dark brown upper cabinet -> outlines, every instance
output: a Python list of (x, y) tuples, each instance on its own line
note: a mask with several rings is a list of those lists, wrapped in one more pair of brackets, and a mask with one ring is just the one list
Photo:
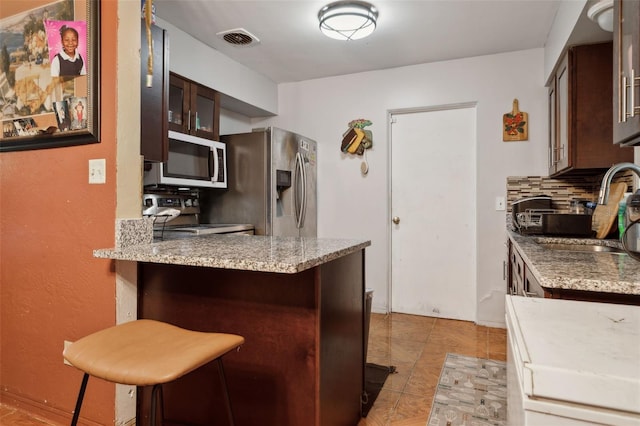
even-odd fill
[(611, 42), (570, 47), (556, 69), (549, 85), (549, 176), (555, 177), (566, 174), (597, 174), (619, 162), (633, 161), (633, 150), (612, 144), (613, 137), (612, 108), (612, 67), (613, 55)]
[(151, 26), (151, 33), (153, 41), (153, 74), (151, 87), (147, 87), (148, 61), (148, 48), (146, 28), (144, 20), (141, 20), (141, 89), (140, 107), (141, 128), (140, 135), (141, 139), (140, 146), (140, 152), (145, 161), (161, 162), (166, 161), (168, 153), (168, 126), (167, 119), (169, 72), (168, 60), (169, 56), (169, 39), (167, 31), (154, 25)]
[(614, 95), (613, 128), (614, 143), (631, 146), (640, 146), (640, 55), (638, 49), (640, 49), (640, 2), (636, 0), (615, 0), (614, 4), (613, 65), (613, 91)]
[(188, 134), (212, 140), (219, 140), (219, 113), (220, 105), (218, 92), (174, 73), (170, 73), (168, 124), (170, 130)]

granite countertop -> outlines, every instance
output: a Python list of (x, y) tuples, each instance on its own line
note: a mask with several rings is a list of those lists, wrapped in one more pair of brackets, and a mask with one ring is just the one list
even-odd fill
[(613, 240), (559, 238), (521, 235), (507, 229), (509, 237), (537, 280), (543, 288), (562, 289), (640, 295), (640, 262), (626, 255), (615, 254), (602, 252), (584, 252), (548, 250), (536, 242), (583, 244), (593, 244), (620, 247), (620, 242)]
[(297, 273), (361, 250), (372, 244), (369, 240), (360, 240), (258, 236), (234, 235), (214, 235), (132, 245), (117, 249), (98, 249), (93, 252), (94, 257), (119, 260), (194, 266), (279, 273)]

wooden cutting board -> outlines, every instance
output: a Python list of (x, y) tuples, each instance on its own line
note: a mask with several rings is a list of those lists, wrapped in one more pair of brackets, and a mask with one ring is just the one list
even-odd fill
[(612, 183), (610, 187), (609, 199), (606, 205), (597, 205), (594, 211), (592, 219), (592, 228), (596, 233), (596, 238), (600, 239), (604, 238), (611, 232), (618, 214), (619, 203), (622, 199), (627, 188), (627, 183)]
[(512, 111), (503, 115), (503, 141), (507, 142), (510, 141), (523, 141), (528, 140), (528, 113), (519, 111), (519, 104), (517, 99), (513, 99), (513, 104)]

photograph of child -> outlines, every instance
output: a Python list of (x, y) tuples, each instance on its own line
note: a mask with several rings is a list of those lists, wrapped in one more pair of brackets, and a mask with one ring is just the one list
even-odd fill
[(87, 101), (86, 97), (73, 97), (69, 99), (70, 110), (71, 112), (71, 129), (74, 130), (79, 129), (83, 129), (87, 128), (87, 124), (86, 109)]
[(73, 76), (86, 75), (87, 66), (86, 61), (86, 21), (46, 21), (45, 25), (47, 36), (50, 60), (50, 65), (51, 75), (55, 77), (60, 76)]
[(61, 131), (65, 131), (70, 130), (71, 126), (71, 119), (69, 114), (68, 105), (67, 101), (60, 101), (58, 102), (54, 102), (54, 108), (58, 125), (58, 129)]

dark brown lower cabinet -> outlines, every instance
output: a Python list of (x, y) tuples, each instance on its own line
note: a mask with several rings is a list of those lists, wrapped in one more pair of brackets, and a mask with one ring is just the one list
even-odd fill
[(521, 256), (515, 248), (512, 242), (509, 239), (508, 244), (509, 265), (508, 270), (508, 290), (510, 295), (523, 295), (525, 274), (525, 265)]
[[(145, 263), (139, 264), (139, 318), (151, 318), (198, 331), (235, 333), (244, 336), (246, 341), (239, 351), (225, 355), (223, 362), (237, 426), (298, 426), (302, 425), (353, 426), (359, 422), (361, 410), (361, 398), (364, 387), (364, 250), (295, 274), (286, 274)], [(220, 398), (218, 375), (215, 364), (210, 364), (164, 387), (166, 424), (226, 425), (224, 406)], [(150, 388), (138, 392), (138, 425), (149, 421), (140, 414), (148, 411)]]
[(598, 292), (566, 289), (545, 289), (545, 297), (549, 298), (573, 300), (593, 302), (611, 303), (631, 305), (640, 305), (640, 295), (624, 294)]

